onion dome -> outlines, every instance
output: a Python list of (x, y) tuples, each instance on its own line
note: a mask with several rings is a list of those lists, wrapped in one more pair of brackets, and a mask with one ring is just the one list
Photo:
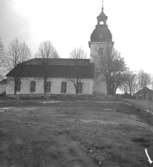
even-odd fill
[(102, 25), (98, 24), (100, 25), (96, 25), (96, 27), (92, 34), (91, 35), (91, 42), (107, 42), (112, 41), (112, 35), (110, 31), (107, 26), (108, 25)]
[(91, 42), (107, 42), (112, 41), (112, 35), (107, 25), (107, 18), (109, 18), (105, 15), (103, 7), (102, 6), (102, 10), (101, 12), (97, 18), (97, 24), (92, 34), (91, 35)]

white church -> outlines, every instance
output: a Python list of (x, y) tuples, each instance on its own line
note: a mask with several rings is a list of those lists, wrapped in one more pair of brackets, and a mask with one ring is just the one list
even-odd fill
[[(62, 94), (67, 95), (71, 95), (76, 94), (76, 90), (74, 82), (77, 80), (78, 83), (77, 94), (81, 95), (85, 95), (100, 94), (107, 95), (107, 87), (104, 76), (101, 74), (100, 70), (101, 60), (102, 56), (107, 56), (106, 47), (112, 49), (113, 46), (112, 35), (107, 25), (107, 17), (104, 12), (103, 7), (100, 14), (97, 18), (97, 24), (94, 30), (91, 35), (89, 43), (90, 53), (90, 59), (47, 59), (47, 65), (43, 63), (43, 59), (39, 58), (35, 58), (19, 64), (12, 70), (7, 74), (7, 80), (6, 95), (9, 96), (19, 95), (24, 96), (41, 96), (45, 94), (50, 95), (58, 95)], [(44, 83), (44, 76), (46, 80)], [(101, 54), (98, 54), (100, 50)]]

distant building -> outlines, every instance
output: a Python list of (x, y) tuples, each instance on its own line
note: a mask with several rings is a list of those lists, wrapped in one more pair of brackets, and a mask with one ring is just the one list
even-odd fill
[(134, 96), (136, 99), (143, 100), (152, 100), (153, 102), (153, 90), (150, 89), (146, 87), (144, 87), (144, 88), (135, 93)]
[[(92, 62), (91, 64), (89, 59), (45, 59), (47, 60), (45, 64), (44, 63), (44, 59), (39, 58), (35, 58), (17, 65), (14, 69), (7, 74), (7, 82), (8, 82), (6, 90), (6, 94), (10, 96), (15, 94), (19, 95), (28, 96), (40, 96), (45, 94), (50, 95), (55, 94), (72, 95), (76, 93), (75, 90), (74, 82), (75, 82), (77, 78), (79, 82), (78, 94), (83, 95), (89, 95), (93, 94), (93, 84), (94, 70), (94, 66)], [(46, 79), (46, 87), (44, 84), (44, 79)]]

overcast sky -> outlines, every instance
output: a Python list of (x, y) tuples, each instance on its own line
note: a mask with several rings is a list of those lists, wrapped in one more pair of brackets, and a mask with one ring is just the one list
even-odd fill
[[(33, 51), (33, 53), (37, 51), (39, 43), (45, 40), (50, 40), (56, 48), (61, 57), (69, 57), (70, 52), (77, 47), (81, 47), (89, 54), (88, 41), (90, 40), (90, 36), (96, 25), (96, 16), (100, 14), (101, 8), (102, 0), (32, 0), (0, 0), (0, 36), (6, 45), (13, 39), (17, 37), (20, 39), (25, 40)], [(124, 57), (127, 64), (132, 70), (138, 70), (142, 69), (149, 73), (153, 73), (153, 48), (152, 44), (153, 38), (153, 9), (152, 11), (153, 4), (153, 0), (105, 0), (104, 9), (108, 17), (108, 25), (113, 35), (113, 39), (115, 43), (115, 47), (121, 54)]]

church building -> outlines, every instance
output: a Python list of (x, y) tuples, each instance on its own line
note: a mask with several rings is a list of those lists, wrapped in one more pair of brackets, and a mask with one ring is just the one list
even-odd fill
[[(62, 59), (58, 58), (54, 59), (50, 58), (50, 59), (49, 59), (36, 58), (29, 60), (18, 65), (11, 71), (7, 74), (8, 79), (8, 83), (6, 91), (6, 94), (9, 96), (15, 95), (26, 96), (38, 96), (49, 95), (47, 96), (54, 95), (76, 95), (74, 94), (81, 95), (89, 95), (93, 94), (93, 86), (94, 68), (94, 64), (89, 61), (91, 60), (87, 59)], [(77, 85), (77, 90), (76, 88)]]
[[(44, 59), (40, 58), (35, 58), (19, 64), (12, 70), (7, 74), (7, 83), (6, 94), (9, 96), (19, 95), (22, 96), (33, 96), (52, 95), (58, 94), (71, 95), (75, 94), (84, 95), (100, 94), (107, 95), (107, 85), (104, 76), (101, 71), (101, 62), (103, 57), (107, 56), (107, 49), (112, 50), (113, 46), (112, 35), (107, 25), (107, 17), (102, 6), (102, 10), (97, 19), (97, 24), (94, 30), (91, 35), (89, 43), (90, 53), (90, 59), (64, 59), (58, 58), (60, 59), (47, 59), (47, 63), (48, 64), (44, 63)], [(75, 88), (77, 84), (77, 89)]]

